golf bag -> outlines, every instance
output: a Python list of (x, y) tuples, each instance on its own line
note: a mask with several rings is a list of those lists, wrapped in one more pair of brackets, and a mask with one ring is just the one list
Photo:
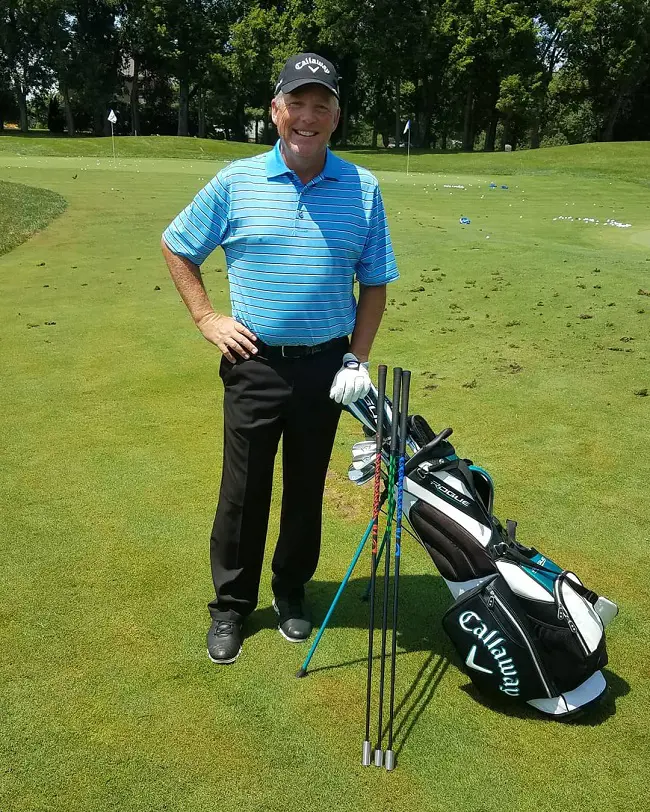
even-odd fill
[[(455, 601), (442, 618), (444, 628), (462, 659), (464, 669), (479, 691), (525, 702), (556, 718), (574, 714), (601, 697), (607, 686), (601, 670), (607, 663), (604, 628), (618, 612), (616, 604), (586, 588), (574, 573), (564, 570), (535, 549), (521, 544), (516, 537), (516, 522), (508, 521), (504, 527), (492, 511), (494, 490), (489, 474), (470, 460), (459, 458), (449, 439), (451, 428), (436, 435), (420, 415), (409, 416), (407, 442), (412, 454), (405, 466), (403, 514), (445, 581)], [(347, 408), (362, 423), (367, 437), (376, 432), (376, 390), (372, 389), (366, 398)], [(354, 482), (364, 481), (358, 459), (349, 472)], [(389, 400), (384, 411), (387, 427), (392, 420)]]

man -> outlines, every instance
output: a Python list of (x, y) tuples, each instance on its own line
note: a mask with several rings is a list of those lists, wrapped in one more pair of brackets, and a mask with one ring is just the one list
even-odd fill
[[(377, 181), (370, 173), (334, 156), (326, 146), (339, 121), (338, 80), (333, 64), (314, 54), (300, 54), (288, 60), (278, 80), (271, 115), (280, 137), (272, 152), (232, 163), (217, 175), (163, 233), (162, 248), (173, 280), (202, 335), (222, 351), (220, 373), (224, 386), (224, 451), (220, 495), (211, 536), (211, 567), (216, 596), (209, 605), (212, 621), (207, 637), (208, 656), (218, 664), (232, 663), (241, 652), (243, 619), (256, 608), (270, 505), (274, 462), (279, 440), (283, 437), (283, 494), (279, 536), (272, 564), (274, 603), (282, 636), (293, 642), (305, 641), (312, 632), (303, 589), (315, 572), (320, 550), (323, 490), (341, 406), (365, 395), (369, 389), (368, 356), (384, 311), (387, 283), (398, 276)], [(219, 244), (226, 255), (233, 315), (215, 313), (202, 283), (199, 266)], [(355, 276), (360, 285), (358, 306), (352, 293)]]

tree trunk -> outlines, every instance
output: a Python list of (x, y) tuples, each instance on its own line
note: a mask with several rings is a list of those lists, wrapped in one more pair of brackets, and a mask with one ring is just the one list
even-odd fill
[(376, 150), (377, 147), (377, 141), (379, 133), (378, 121), (374, 117), (373, 123), (373, 127), (371, 139), (371, 147)]
[(426, 148), (430, 148), (432, 137), (432, 130), (434, 106), (434, 96), (428, 76), (425, 76), (422, 81), (422, 110), (418, 119), (419, 146)]
[(131, 117), (131, 125), (132, 135), (137, 136), (140, 132), (140, 119), (139, 96), (139, 81), (140, 61), (138, 56), (133, 56), (133, 74), (130, 97)]
[(503, 120), (503, 132), (502, 149), (504, 149), (506, 144), (510, 144), (514, 150), (516, 145), (515, 143), (514, 122), (512, 116), (510, 115)]
[(255, 128), (254, 132), (255, 144), (259, 144), (259, 121), (257, 117), (255, 119)]
[(342, 115), (342, 125), (340, 145), (343, 146), (347, 146), (348, 142), (349, 120), (349, 93), (347, 87), (344, 93)]
[(17, 85), (15, 94), (17, 103), (19, 108), (19, 119), (21, 132), (27, 133), (29, 128), (28, 121), (27, 99), (25, 91), (21, 85)]
[(395, 80), (395, 147), (399, 147), (402, 133), (401, 120), (401, 92), (400, 94), (401, 84), (399, 74)]
[(204, 90), (201, 84), (198, 90), (198, 137), (203, 139), (206, 138), (206, 129), (205, 106)]
[(465, 99), (464, 120), (462, 146), (463, 151), (469, 152), (473, 151), (473, 115), (473, 88), (472, 90), (471, 80), (468, 85)]
[(539, 116), (536, 116), (533, 121), (530, 132), (530, 149), (537, 149), (540, 147), (541, 139), (541, 124)]
[(179, 80), (179, 89), (178, 98), (179, 102), (178, 113), (178, 124), (177, 135), (187, 137), (189, 134), (189, 81), (186, 76)]
[(495, 144), (497, 128), (499, 118), (499, 114), (497, 110), (493, 110), (486, 135), (484, 150), (486, 152), (493, 152), (495, 148)]
[(71, 107), (69, 89), (66, 83), (60, 82), (60, 90), (63, 98), (67, 133), (69, 137), (73, 137), (76, 135), (76, 131), (73, 112)]
[(236, 101), (234, 113), (233, 139), (236, 141), (245, 142), (246, 140), (246, 126), (245, 101), (243, 97), (239, 97)]
[(625, 96), (625, 91), (621, 88), (608, 114), (602, 131), (601, 138), (602, 141), (612, 141), (614, 128), (617, 119)]
[(263, 137), (263, 143), (269, 145), (271, 144), (271, 129), (270, 108), (267, 106), (265, 109)]

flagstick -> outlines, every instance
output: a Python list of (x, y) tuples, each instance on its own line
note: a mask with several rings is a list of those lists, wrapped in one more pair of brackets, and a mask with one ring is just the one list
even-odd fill
[(407, 176), (409, 174), (410, 152), (410, 135), (411, 129), (409, 126), (407, 137), (407, 168), (406, 172)]
[(114, 126), (112, 121), (111, 124), (111, 129), (112, 145), (113, 153), (114, 165), (116, 161), (115, 151), (114, 134)]

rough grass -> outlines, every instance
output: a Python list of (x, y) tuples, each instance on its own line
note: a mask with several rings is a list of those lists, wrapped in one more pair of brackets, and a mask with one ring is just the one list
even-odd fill
[[(650, 758), (647, 735), (650, 695), (647, 665), (650, 619), (646, 573), (650, 444), (648, 432), (650, 215), (646, 190), (618, 178), (589, 177), (576, 148), (568, 163), (547, 149), (553, 173), (501, 175), (502, 155), (470, 174), (379, 172), (402, 277), (390, 290), (391, 301), (371, 360), (413, 369), (412, 410), (424, 414), (437, 430), (451, 424), (457, 449), (490, 470), (497, 484), (497, 514), (518, 519), (520, 537), (578, 572), (589, 585), (621, 603), (621, 614), (610, 627), (609, 697), (577, 723), (564, 725), (481, 701), (471, 689), (439, 625), (449, 596), (424, 552), (409, 539), (403, 544), (396, 725), (399, 768), (392, 774), (360, 768), (365, 689), (366, 613), (357, 599), (366, 582), (367, 560), (356, 573), (304, 681), (294, 678), (306, 649), (285, 644), (274, 629), (268, 566), (279, 519), (279, 494), (274, 499), (260, 600), (241, 659), (232, 669), (212, 666), (203, 649), (211, 584), (206, 544), (220, 475), (221, 415), (216, 355), (193, 328), (165, 272), (158, 245), (163, 228), (218, 166), (189, 160), (120, 159), (0, 155), (3, 178), (54, 190), (70, 201), (67, 211), (17, 250), (0, 258), (0, 353), (5, 360), (0, 398), (4, 457), (0, 472), (0, 628), (3, 734), (0, 738), (0, 807), (4, 812), (233, 811), (314, 809), (459, 812), (550, 811), (606, 809), (618, 812), (646, 809), (641, 776)], [(345, 483), (350, 445), (362, 435), (351, 417), (342, 419), (327, 487), (322, 558), (310, 595), (315, 617), (322, 618), (368, 519), (370, 492)], [(228, 308), (223, 257), (217, 252), (205, 264), (205, 280), (217, 307)], [(621, 173), (649, 165), (636, 157), (620, 158)], [(628, 230), (602, 225), (609, 218), (632, 223)], [(598, 217), (601, 225), (578, 222), (577, 217)]]
[(66, 202), (62, 196), (53, 191), (0, 181), (0, 255), (6, 253), (27, 239), (36, 232), (46, 227), (51, 220), (65, 210)]

